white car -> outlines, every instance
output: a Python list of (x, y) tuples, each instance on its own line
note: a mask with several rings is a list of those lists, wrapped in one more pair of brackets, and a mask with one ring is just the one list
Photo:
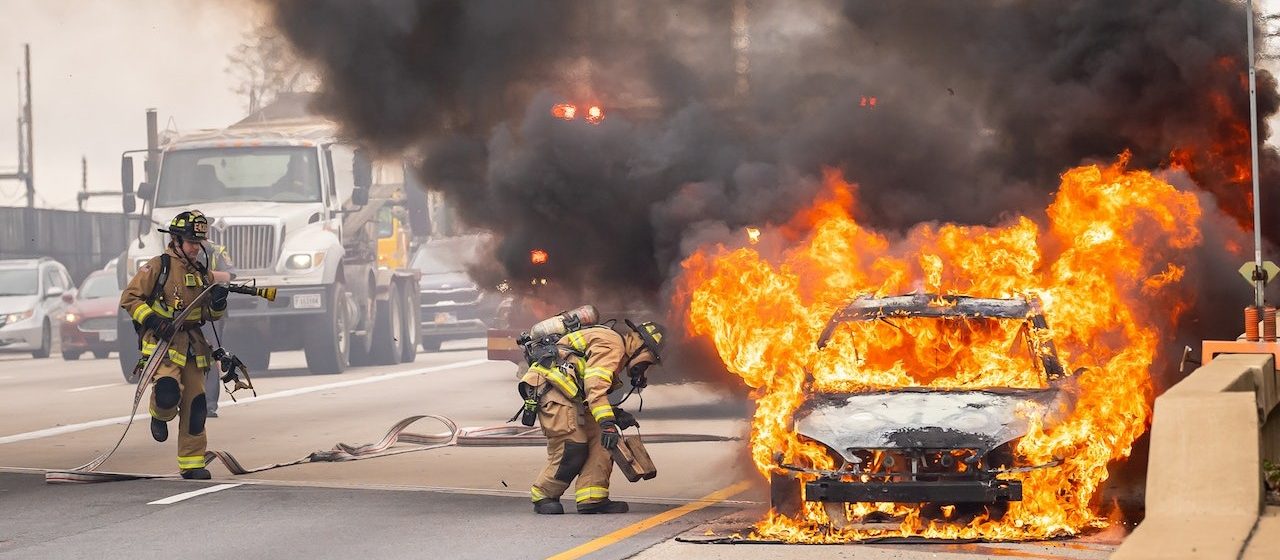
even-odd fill
[(49, 356), (59, 329), (58, 323), (64, 312), (67, 304), (62, 296), (72, 290), (73, 283), (65, 267), (51, 258), (0, 260), (0, 352), (16, 351), (31, 352), (35, 358), (45, 358)]

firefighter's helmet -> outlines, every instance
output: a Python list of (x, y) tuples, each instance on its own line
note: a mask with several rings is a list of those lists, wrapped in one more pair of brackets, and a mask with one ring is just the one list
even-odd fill
[(157, 229), (162, 233), (168, 233), (180, 238), (192, 241), (204, 241), (208, 239), (209, 225), (207, 217), (197, 209), (179, 213), (170, 222), (168, 229)]
[(657, 323), (648, 321), (643, 322), (638, 325), (633, 323), (629, 319), (625, 321), (628, 326), (637, 333), (646, 349), (648, 349), (653, 356), (655, 364), (661, 362), (661, 352), (665, 344), (666, 330), (663, 326)]

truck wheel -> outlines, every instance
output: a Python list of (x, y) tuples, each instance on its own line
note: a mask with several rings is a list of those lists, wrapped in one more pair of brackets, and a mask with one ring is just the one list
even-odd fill
[(402, 324), (402, 298), (399, 290), (394, 284), (387, 300), (377, 302), (377, 308), (374, 326), (372, 333), (371, 357), (373, 362), (380, 365), (393, 365), (399, 363), (403, 343)]
[(772, 473), (770, 477), (770, 506), (776, 513), (790, 517), (794, 519), (800, 517), (803, 511), (803, 500), (801, 484), (798, 478), (780, 473)]
[(343, 373), (349, 364), (351, 347), (345, 287), (339, 281), (333, 287), (330, 299), (330, 306), (317, 327), (306, 332), (304, 351), (309, 371), (316, 374), (332, 374)]
[(82, 352), (78, 351), (70, 350), (62, 350), (61, 354), (64, 360), (72, 361), (77, 360), (81, 357)]
[(93, 353), (95, 359), (105, 359), (109, 357), (110, 351), (108, 350), (94, 350)]
[(442, 340), (438, 338), (428, 337), (424, 337), (421, 341), (422, 349), (426, 352), (437, 352), (441, 349)]
[(415, 362), (418, 350), (420, 329), (419, 320), (419, 299), (416, 286), (407, 285), (404, 291), (403, 304), (401, 317), (402, 323), (401, 330), (402, 340), (400, 362), (405, 363)]

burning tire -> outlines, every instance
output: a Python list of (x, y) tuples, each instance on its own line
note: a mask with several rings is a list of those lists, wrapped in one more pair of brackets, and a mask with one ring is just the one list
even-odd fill
[(802, 485), (799, 479), (787, 473), (775, 472), (770, 476), (770, 506), (776, 513), (793, 518), (799, 518), (803, 511)]

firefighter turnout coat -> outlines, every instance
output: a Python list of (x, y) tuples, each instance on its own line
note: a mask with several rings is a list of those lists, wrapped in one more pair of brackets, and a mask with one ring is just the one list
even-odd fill
[[(206, 412), (205, 379), (212, 360), (212, 350), (200, 327), (203, 323), (220, 319), (224, 312), (212, 310), (207, 302), (190, 312), (172, 338), (168, 351), (157, 370), (150, 400), (150, 413), (153, 418), (167, 422), (179, 416), (178, 463), (180, 470), (204, 468), (207, 438), (205, 431)], [(164, 285), (156, 289), (161, 276), (162, 260), (158, 255), (142, 265), (122, 294), (120, 302), (122, 307), (139, 326), (153, 313), (170, 320), (199, 296), (211, 280), (194, 267), (171, 245), (166, 251), (169, 263)], [(154, 332), (145, 329), (141, 332), (140, 349), (144, 357), (151, 356), (156, 350), (159, 342)]]
[(521, 380), (539, 389), (549, 384), (553, 390), (545, 391), (539, 403), (538, 418), (547, 441), (548, 463), (531, 487), (531, 499), (535, 502), (546, 498), (559, 499), (576, 477), (575, 501), (580, 505), (604, 501), (609, 495), (609, 482), (613, 467), (610, 454), (601, 444), (599, 423), (616, 417), (607, 394), (622, 387), (621, 375), (626, 371), (628, 356), (633, 355), (639, 342), (623, 336), (606, 326), (595, 326), (568, 333), (557, 341), (559, 356), (556, 364), (549, 367), (534, 363)]

